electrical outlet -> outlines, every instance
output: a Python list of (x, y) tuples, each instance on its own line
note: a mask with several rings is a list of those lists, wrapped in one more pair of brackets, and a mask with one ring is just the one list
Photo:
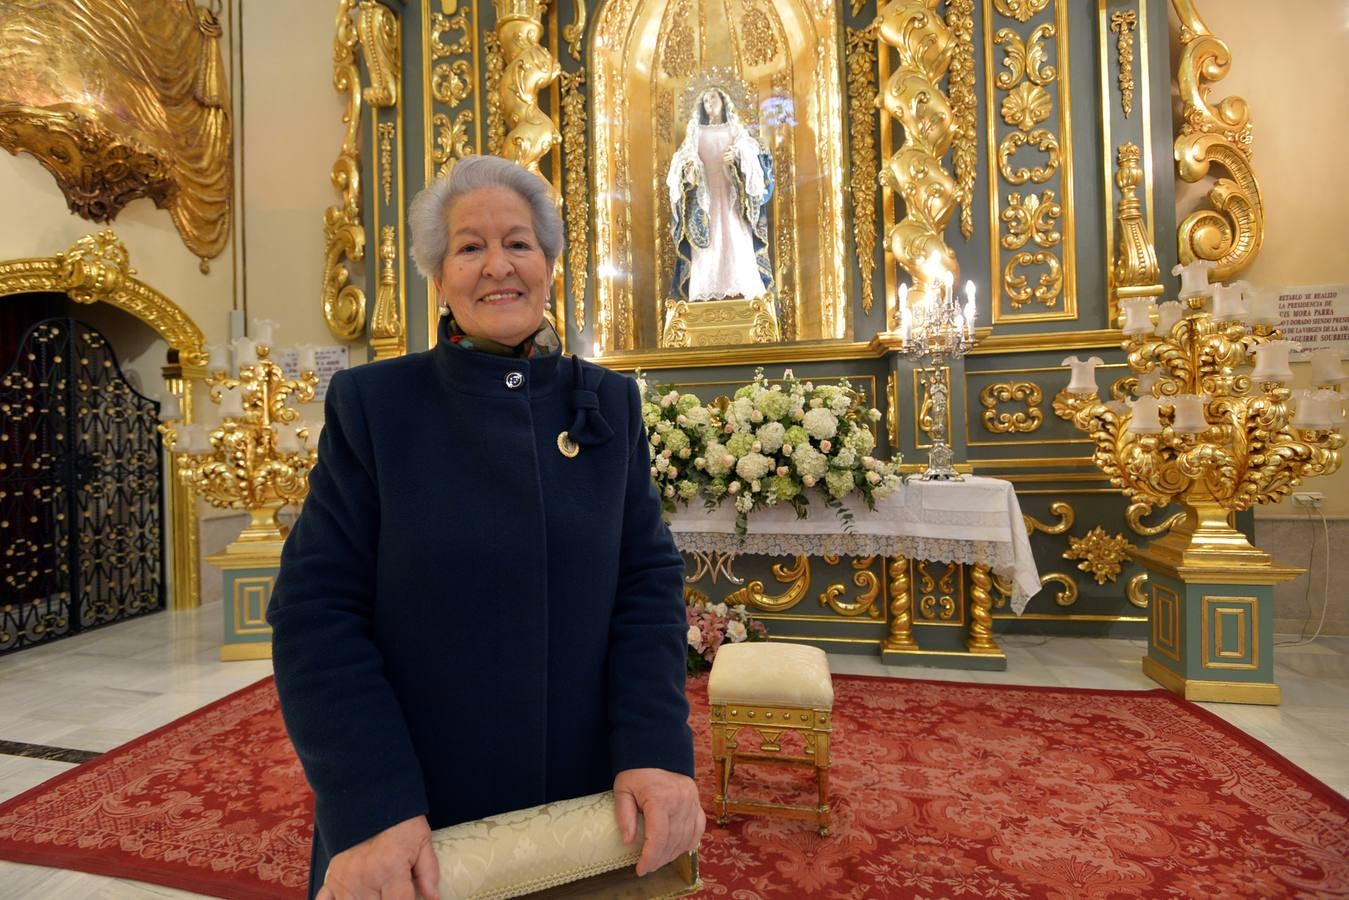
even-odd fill
[(1313, 508), (1319, 508), (1322, 504), (1324, 500), (1324, 494), (1320, 492), (1294, 492), (1292, 496), (1293, 505), (1300, 507)]

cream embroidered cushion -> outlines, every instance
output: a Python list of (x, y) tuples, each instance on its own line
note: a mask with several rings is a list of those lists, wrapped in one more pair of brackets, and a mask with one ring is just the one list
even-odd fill
[(708, 683), (709, 702), (769, 706), (775, 705), (832, 710), (833, 689), (826, 653), (817, 647), (773, 642), (744, 642), (735, 644), (725, 643), (718, 648)]
[(636, 840), (624, 846), (616, 819), (613, 791), (496, 815), (434, 831), (432, 843), (440, 863), (440, 900), (488, 900), (516, 897), (625, 867), (634, 867), (639, 857), (643, 838), (640, 815)]

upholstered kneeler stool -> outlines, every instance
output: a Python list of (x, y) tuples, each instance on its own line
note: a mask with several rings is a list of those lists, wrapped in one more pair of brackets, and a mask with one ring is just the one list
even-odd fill
[[(716, 809), (718, 823), (724, 825), (729, 813), (748, 813), (815, 821), (821, 836), (827, 836), (830, 819), (828, 796), (833, 690), (826, 654), (818, 648), (782, 643), (743, 643), (721, 645), (716, 653), (708, 687), (714, 765), (717, 779)], [(781, 804), (732, 799), (729, 795), (736, 762), (743, 762), (814, 767), (818, 789), (818, 804)], [(780, 740), (784, 732), (798, 731), (805, 744), (804, 756), (783, 753)], [(752, 746), (757, 731), (758, 747)]]

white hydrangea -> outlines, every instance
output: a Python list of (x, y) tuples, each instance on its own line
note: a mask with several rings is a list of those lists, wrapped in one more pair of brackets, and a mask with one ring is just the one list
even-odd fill
[(846, 446), (860, 456), (866, 456), (875, 446), (875, 439), (869, 429), (858, 427), (851, 430), (844, 440)]
[(845, 445), (834, 457), (834, 464), (839, 467), (844, 468), (850, 468), (856, 464), (857, 460), (856, 453)]
[(823, 477), (828, 468), (828, 462), (825, 455), (809, 445), (803, 445), (795, 449), (791, 458), (792, 464), (798, 475), (815, 479)]
[(841, 392), (829, 400), (828, 406), (836, 413), (840, 415), (846, 412), (851, 405), (851, 399), (845, 394)]
[(707, 427), (711, 421), (711, 416), (709, 411), (704, 407), (696, 407), (687, 411), (684, 415), (688, 423), (692, 427)]
[(731, 466), (724, 461), (729, 454), (726, 447), (719, 442), (713, 441), (707, 445), (705, 452), (705, 469), (711, 477), (720, 477), (729, 473)]
[(726, 632), (726, 636), (733, 643), (737, 643), (745, 641), (748, 635), (747, 627), (741, 622), (736, 620), (732, 620), (727, 623)]
[(748, 430), (752, 424), (752, 418), (755, 411), (751, 400), (747, 397), (742, 397), (732, 401), (726, 412), (726, 421), (738, 431)]
[(810, 435), (818, 440), (833, 438), (837, 432), (838, 420), (832, 411), (826, 408), (813, 408), (805, 413), (802, 424)]
[(747, 513), (753, 508), (754, 502), (753, 496), (749, 494), (743, 494), (736, 497), (735, 503), (735, 507), (738, 512)]
[(736, 465), (736, 474), (742, 479), (753, 481), (761, 478), (773, 469), (773, 460), (760, 453), (751, 452), (740, 458)]
[(785, 427), (779, 422), (773, 421), (762, 426), (756, 431), (756, 436), (763, 452), (769, 454), (774, 453), (782, 447), (785, 434)]

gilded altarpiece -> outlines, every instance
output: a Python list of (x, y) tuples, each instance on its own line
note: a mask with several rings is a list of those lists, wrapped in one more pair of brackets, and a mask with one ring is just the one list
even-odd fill
[[(882, 5), (851, 0), (587, 0), (407, 3), (344, 0), (339, 6), (338, 57), (348, 48), (358, 80), (334, 72), (359, 124), (334, 171), (336, 225), (361, 227), (360, 241), (336, 228), (334, 310), (341, 292), (397, 296), (405, 351), (419, 351), (435, 339), (435, 300), (407, 259), (402, 213), (416, 190), (472, 152), (504, 155), (537, 170), (554, 188), (564, 220), (568, 245), (556, 277), (552, 315), (568, 350), (714, 400), (750, 380), (756, 366), (818, 382), (845, 376), (885, 415), (877, 425), (878, 453), (903, 452), (907, 471), (921, 471), (933, 421), (918, 368), (899, 355), (897, 285), (924, 289), (923, 260), (933, 255), (977, 289), (978, 344), (949, 370), (949, 439), (965, 469), (1013, 481), (1045, 586), (1018, 620), (1006, 609), (1007, 586), (979, 571), (920, 560), (740, 557), (730, 570), (690, 565), (689, 594), (749, 602), (778, 637), (875, 654), (890, 633), (895, 596), (905, 595), (921, 661), (978, 666), (966, 649), (974, 595), (991, 595), (996, 630), (1143, 635), (1150, 592), (1126, 552), (1169, 526), (1167, 511), (1129, 519), (1122, 499), (1090, 462), (1091, 443), (1062, 416), (1063, 358), (1083, 351), (1103, 357), (1115, 397), (1131, 389), (1113, 322), (1116, 297), (1150, 292), (1175, 260), (1165, 0), (902, 0)], [(743, 292), (726, 316), (747, 315), (739, 340), (680, 343), (669, 328), (716, 309), (680, 295), (679, 200), (684, 187), (681, 146), (707, 126), (737, 126), (774, 185), (750, 221), (764, 306)], [(398, 64), (372, 61), (359, 16), (378, 5), (396, 21)], [(1124, 200), (1144, 232), (1154, 265), (1116, 268)], [(361, 317), (377, 353), (374, 301)], [(380, 94), (379, 74), (397, 71), (396, 91)], [(751, 324), (764, 309), (775, 334)]]

